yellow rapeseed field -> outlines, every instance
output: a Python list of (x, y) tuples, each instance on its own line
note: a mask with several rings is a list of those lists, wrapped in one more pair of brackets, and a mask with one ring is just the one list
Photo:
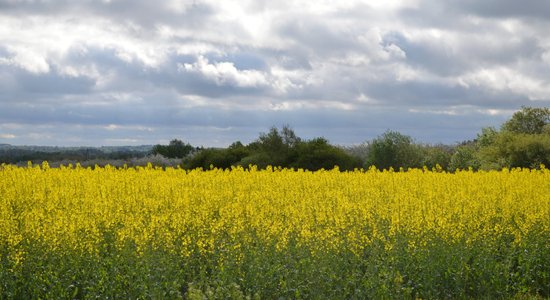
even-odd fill
[(274, 169), (187, 170), (168, 168), (93, 168), (72, 167), (50, 168), (45, 164), (26, 168), (3, 165), (0, 169), (0, 255), (2, 262), (0, 298), (21, 297), (62, 297), (85, 298), (94, 295), (133, 296), (129, 291), (157, 293), (144, 297), (191, 298), (250, 297), (269, 298), (284, 296), (292, 298), (415, 297), (447, 297), (506, 296), (522, 294), (549, 296), (550, 229), (550, 171), (524, 169), (483, 172), (461, 171), (449, 174), (440, 170), (380, 171), (374, 169), (351, 172)]

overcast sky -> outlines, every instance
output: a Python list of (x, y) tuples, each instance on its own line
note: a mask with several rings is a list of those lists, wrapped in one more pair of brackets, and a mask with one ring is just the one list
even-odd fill
[(550, 107), (550, 1), (534, 0), (425, 0), (347, 1), (309, 0), (281, 1), (253, 0), (196, 1), (104, 0), (0, 0), (0, 143), (43, 145), (132, 145), (165, 143), (176, 137), (197, 146), (226, 146), (237, 139), (248, 144), (272, 126), (290, 125), (304, 139), (323, 136), (336, 145), (359, 144), (390, 129), (409, 135), (419, 142), (451, 143), (474, 138), (482, 126), (498, 126), (522, 106)]

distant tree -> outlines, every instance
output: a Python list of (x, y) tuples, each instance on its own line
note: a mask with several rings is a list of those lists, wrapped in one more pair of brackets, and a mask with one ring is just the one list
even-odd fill
[(479, 149), (479, 154), (482, 169), (495, 169), (520, 167), (527, 168), (538, 168), (542, 164), (550, 166), (550, 134), (540, 133), (542, 134), (533, 134), (515, 133), (507, 131), (503, 131), (497, 135), (493, 143)]
[(546, 108), (539, 108), (524, 107), (519, 111), (514, 113), (512, 117), (501, 126), (500, 132), (491, 127), (482, 129), (482, 132), (478, 136), (476, 145), (477, 149), (476, 155), (482, 169), (495, 169), (520, 167), (533, 168), (537, 168), (542, 164), (548, 165), (550, 162), (550, 109)]
[(232, 164), (236, 162), (228, 153), (228, 149), (222, 149), (208, 148), (201, 151), (197, 153), (186, 163), (186, 167), (190, 169), (194, 169), (198, 168), (209, 169), (210, 166), (220, 168), (230, 168)]
[(239, 141), (232, 143), (228, 148), (228, 152), (234, 159), (237, 163), (239, 161), (250, 154), (250, 150)]
[(443, 170), (448, 170), (451, 161), (452, 151), (451, 147), (443, 145), (434, 145), (436, 146), (428, 145), (418, 146), (421, 150), (422, 154), (422, 165), (430, 169), (436, 168), (438, 164)]
[(550, 123), (550, 108), (537, 108), (527, 107), (523, 106), (521, 110), (513, 114), (512, 118), (506, 122), (502, 126), (502, 130), (511, 132), (515, 133), (532, 134), (541, 134), (546, 126)]
[[(293, 160), (296, 154), (296, 147), (300, 144), (301, 140), (288, 125), (285, 125), (280, 132), (275, 126), (271, 128), (268, 133), (262, 133), (256, 142), (251, 146), (256, 149), (254, 156), (256, 159), (261, 158), (269, 158), (266, 162), (255, 161), (261, 165), (267, 165), (265, 164), (276, 166), (288, 167)], [(262, 155), (258, 155), (258, 151), (262, 153)]]
[(361, 160), (364, 163), (366, 160), (368, 155), (369, 147), (369, 142), (365, 142), (360, 144), (343, 147), (342, 148), (347, 154), (357, 158)]
[(182, 141), (178, 139), (174, 139), (170, 141), (169, 145), (161, 145), (159, 144), (154, 146), (152, 150), (153, 155), (159, 154), (165, 157), (170, 158), (183, 158), (190, 154), (195, 148), (189, 144)]
[(253, 152), (239, 161), (238, 164), (244, 167), (247, 167), (251, 165), (256, 166), (261, 169), (265, 168), (269, 165), (273, 166), (277, 166), (277, 165), (273, 163), (272, 159), (267, 153), (263, 152)]
[(201, 149), (184, 163), (185, 167), (192, 169), (200, 168), (207, 169), (211, 166), (225, 169), (238, 164), (242, 159), (250, 154), (250, 151), (239, 141), (232, 143), (228, 148), (215, 148)]
[(340, 170), (351, 170), (361, 167), (361, 162), (358, 158), (350, 156), (343, 150), (329, 144), (327, 140), (323, 138), (316, 138), (305, 142), (301, 142), (298, 146), (296, 159), (292, 164), (293, 167), (306, 169), (312, 171), (322, 169), (332, 169), (336, 166), (338, 166)]
[(266, 152), (276, 152), (282, 150), (284, 146), (283, 141), (283, 139), (278, 130), (276, 127), (272, 127), (267, 133), (261, 133), (258, 139), (258, 143), (261, 149), (262, 150)]
[(246, 167), (250, 165), (255, 165), (262, 169), (269, 165), (274, 166), (298, 168), (302, 168), (310, 170), (327, 169), (331, 169), (337, 166), (343, 170), (350, 170), (361, 166), (361, 161), (357, 158), (349, 155), (341, 149), (332, 145), (324, 138), (316, 138), (308, 141), (304, 141), (299, 137), (295, 133), (288, 125), (279, 130), (273, 126), (267, 133), (262, 133), (257, 140), (245, 147), (238, 143), (228, 147), (236, 152), (246, 156), (241, 159), (238, 164)]
[(288, 126), (290, 125), (284, 125), (281, 131), (282, 140), (284, 145), (289, 148), (293, 148), (299, 145), (302, 140), (300, 139), (302, 138), (297, 137), (294, 131)]
[(448, 168), (448, 170), (453, 171), (458, 169), (462, 170), (471, 168), (475, 170), (478, 170), (480, 166), (480, 163), (477, 157), (476, 148), (474, 144), (463, 144), (465, 145), (458, 146), (453, 154), (452, 154)]
[(478, 147), (484, 147), (489, 146), (493, 144), (499, 133), (494, 127), (485, 127), (481, 129), (481, 134), (480, 132), (477, 136), (476, 143)]
[(376, 138), (369, 144), (369, 149), (365, 165), (366, 167), (375, 166), (380, 169), (387, 169), (391, 168), (398, 169), (402, 167), (405, 169), (422, 167), (422, 154), (420, 148), (414, 144), (411, 137), (395, 131), (388, 131)]

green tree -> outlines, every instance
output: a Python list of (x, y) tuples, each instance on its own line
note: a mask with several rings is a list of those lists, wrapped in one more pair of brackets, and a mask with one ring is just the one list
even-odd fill
[(244, 157), (238, 164), (244, 167), (247, 167), (251, 165), (254, 165), (261, 169), (265, 168), (269, 165), (274, 166), (272, 159), (267, 153), (263, 152), (251, 152), (249, 156)]
[(450, 161), (448, 169), (452, 171), (459, 169), (463, 170), (471, 168), (475, 170), (479, 169), (480, 165), (477, 155), (477, 149), (475, 145), (471, 144), (466, 144), (457, 147), (455, 151), (452, 155)]
[(170, 141), (169, 145), (161, 145), (159, 144), (154, 146), (152, 150), (152, 154), (159, 154), (165, 157), (170, 158), (183, 158), (190, 154), (195, 148), (189, 144), (182, 141), (178, 139), (174, 139)]
[(494, 127), (483, 127), (481, 133), (477, 134), (477, 138), (476, 140), (477, 146), (482, 147), (491, 146), (489, 145), (493, 144), (499, 133)]
[(388, 131), (376, 138), (369, 144), (369, 149), (365, 165), (366, 167), (375, 166), (380, 169), (387, 169), (392, 168), (397, 169), (401, 167), (405, 169), (410, 168), (417, 168), (422, 167), (422, 155), (421, 150), (418, 146), (414, 144), (411, 137), (394, 131)]
[(420, 146), (422, 153), (423, 158), (422, 161), (422, 165), (432, 169), (439, 165), (443, 169), (448, 171), (452, 155), (452, 151), (449, 146), (439, 145), (431, 146), (430, 144), (426, 146)]
[(261, 158), (263, 159), (268, 158), (268, 161), (263, 162), (259, 161), (254, 161), (260, 165), (269, 165), (286, 167), (290, 166), (291, 162), (295, 159), (297, 146), (301, 143), (301, 140), (288, 125), (285, 125), (280, 132), (275, 126), (271, 128), (268, 133), (262, 133), (256, 142), (252, 147), (256, 149), (256, 152), (261, 152), (262, 154), (255, 153), (254, 156), (257, 159)]
[(285, 125), (281, 130), (281, 133), (283, 144), (290, 148), (293, 148), (299, 145), (302, 140), (297, 136), (293, 130), (289, 125)]
[(207, 148), (202, 150), (197, 153), (186, 163), (186, 167), (190, 169), (202, 168), (206, 170), (211, 166), (219, 168), (229, 168), (233, 162), (231, 158), (228, 154), (226, 149)]
[(507, 131), (515, 133), (532, 134), (541, 134), (543, 131), (545, 126), (550, 123), (550, 108), (537, 108), (527, 107), (523, 106), (521, 110), (513, 114), (512, 118), (503, 124), (501, 129), (504, 131)]
[(321, 169), (332, 169), (336, 166), (338, 166), (340, 170), (352, 170), (361, 167), (361, 161), (357, 158), (350, 156), (343, 150), (329, 144), (327, 140), (323, 138), (315, 138), (305, 142), (301, 142), (298, 147), (296, 159), (291, 165), (296, 168), (301, 168), (313, 171)]
[(546, 108), (539, 108), (524, 107), (519, 111), (514, 113), (512, 117), (502, 125), (500, 132), (493, 128), (484, 128), (478, 136), (477, 141), (478, 150), (476, 154), (479, 159), (480, 165), (482, 169), (495, 169), (520, 167), (533, 168), (537, 168), (542, 164), (548, 165), (550, 161), (550, 109)]
[(236, 163), (237, 162), (239, 161), (250, 154), (250, 152), (249, 148), (243, 145), (242, 142), (238, 141), (233, 143), (228, 147), (229, 156), (230, 154)]
[(485, 146), (479, 149), (479, 155), (483, 169), (500, 169), (505, 167), (510, 168), (520, 167), (527, 168), (538, 168), (541, 164), (550, 165), (550, 134), (543, 133), (541, 134), (532, 134), (516, 133), (505, 131), (498, 134), (494, 141), (491, 145)]
[(213, 148), (203, 149), (190, 158), (185, 164), (187, 168), (192, 169), (200, 168), (207, 169), (211, 166), (225, 169), (239, 164), (242, 159), (250, 154), (250, 151), (239, 141), (232, 143), (227, 149), (219, 148)]

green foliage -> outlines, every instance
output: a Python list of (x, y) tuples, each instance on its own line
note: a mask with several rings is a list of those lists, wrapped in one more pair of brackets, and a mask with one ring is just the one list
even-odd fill
[(251, 165), (254, 165), (261, 169), (263, 169), (270, 165), (273, 166), (271, 159), (271, 158), (267, 153), (261, 152), (252, 152), (250, 155), (242, 159), (238, 164), (244, 167), (247, 167)]
[(494, 169), (522, 167), (525, 168), (538, 168), (542, 164), (550, 166), (550, 134), (528, 134), (508, 132), (505, 131), (498, 134), (493, 143), (480, 149), (479, 153), (482, 163), (482, 168), (487, 169)]
[(491, 146), (489, 145), (493, 144), (499, 133), (494, 127), (484, 127), (481, 132), (477, 136), (477, 146), (482, 147)]
[(156, 155), (157, 154), (161, 155), (168, 158), (183, 158), (190, 154), (195, 148), (188, 143), (186, 144), (180, 140), (175, 139), (170, 141), (169, 145), (155, 145), (152, 150), (152, 154)]
[(550, 123), (550, 108), (542, 108), (522, 107), (522, 109), (514, 114), (511, 119), (504, 123), (502, 127), (502, 131), (508, 131), (513, 133), (524, 134), (541, 134), (543, 131), (545, 126)]
[(480, 163), (477, 157), (476, 151), (477, 151), (475, 146), (470, 144), (466, 144), (456, 148), (455, 151), (451, 157), (448, 169), (452, 171), (459, 169), (462, 170), (471, 168), (475, 170), (479, 169)]
[(522, 107), (522, 110), (515, 113), (511, 118), (502, 125), (500, 132), (493, 128), (483, 128), (477, 139), (477, 155), (482, 169), (495, 169), (520, 167), (529, 168), (538, 168), (542, 164), (549, 166), (550, 160), (550, 109), (546, 108), (540, 108)]
[(388, 131), (376, 138), (370, 143), (365, 167), (375, 166), (380, 169), (387, 169), (391, 168), (398, 169), (401, 167), (405, 169), (422, 167), (422, 160), (423, 160), (421, 148), (414, 144), (412, 138), (395, 131)]
[(438, 164), (444, 170), (448, 170), (451, 162), (452, 151), (450, 147), (442, 145), (432, 146), (421, 146), (422, 155), (423, 157), (422, 161), (422, 165), (430, 169), (436, 168)]
[(261, 151), (269, 153), (280, 153), (288, 149), (288, 145), (283, 142), (283, 138), (276, 127), (272, 127), (268, 133), (261, 133), (258, 139), (258, 145)]
[(226, 149), (218, 149), (214, 148), (204, 149), (196, 154), (185, 163), (185, 166), (190, 169), (194, 169), (198, 168), (209, 169), (211, 166), (225, 169), (237, 164), (245, 157), (249, 155), (250, 151), (240, 142), (235, 142), (230, 146)]
[(316, 138), (308, 141), (304, 141), (296, 135), (290, 127), (285, 126), (280, 130), (274, 127), (266, 133), (262, 133), (257, 140), (246, 146), (239, 142), (234, 143), (226, 149), (203, 149), (185, 161), (185, 167), (191, 169), (200, 168), (207, 169), (211, 167), (224, 168), (239, 165), (246, 167), (253, 165), (263, 169), (269, 166), (276, 166), (292, 168), (300, 168), (309, 170), (332, 169), (337, 166), (342, 170), (352, 170), (362, 166), (360, 159), (349, 155), (341, 149), (332, 145), (324, 138)]
[(296, 149), (301, 142), (301, 140), (289, 126), (285, 125), (279, 133), (278, 128), (272, 127), (268, 133), (262, 133), (257, 141), (258, 152), (263, 153), (262, 157), (269, 157), (268, 161), (260, 162), (261, 165), (270, 165), (288, 167), (291, 165), (293, 159), (296, 155)]
[(145, 157), (152, 150), (147, 146), (131, 146), (109, 147), (59, 147), (37, 146), (17, 146), (5, 145), (0, 147), (0, 163), (6, 163), (17, 164), (21, 163), (25, 164), (29, 161), (39, 164), (43, 161), (53, 162), (68, 161), (76, 161), (105, 160), (126, 160)]
[(229, 168), (234, 161), (227, 155), (227, 150), (221, 149), (210, 148), (208, 149), (204, 149), (199, 152), (190, 159), (189, 162), (185, 164), (188, 168), (193, 169), (198, 168), (209, 169), (211, 165), (221, 168)]
[(298, 168), (303, 168), (308, 170), (331, 169), (337, 166), (342, 170), (352, 170), (361, 167), (361, 161), (346, 154), (343, 150), (329, 144), (327, 140), (323, 138), (316, 138), (309, 141), (300, 143), (297, 150), (296, 160), (291, 166)]

